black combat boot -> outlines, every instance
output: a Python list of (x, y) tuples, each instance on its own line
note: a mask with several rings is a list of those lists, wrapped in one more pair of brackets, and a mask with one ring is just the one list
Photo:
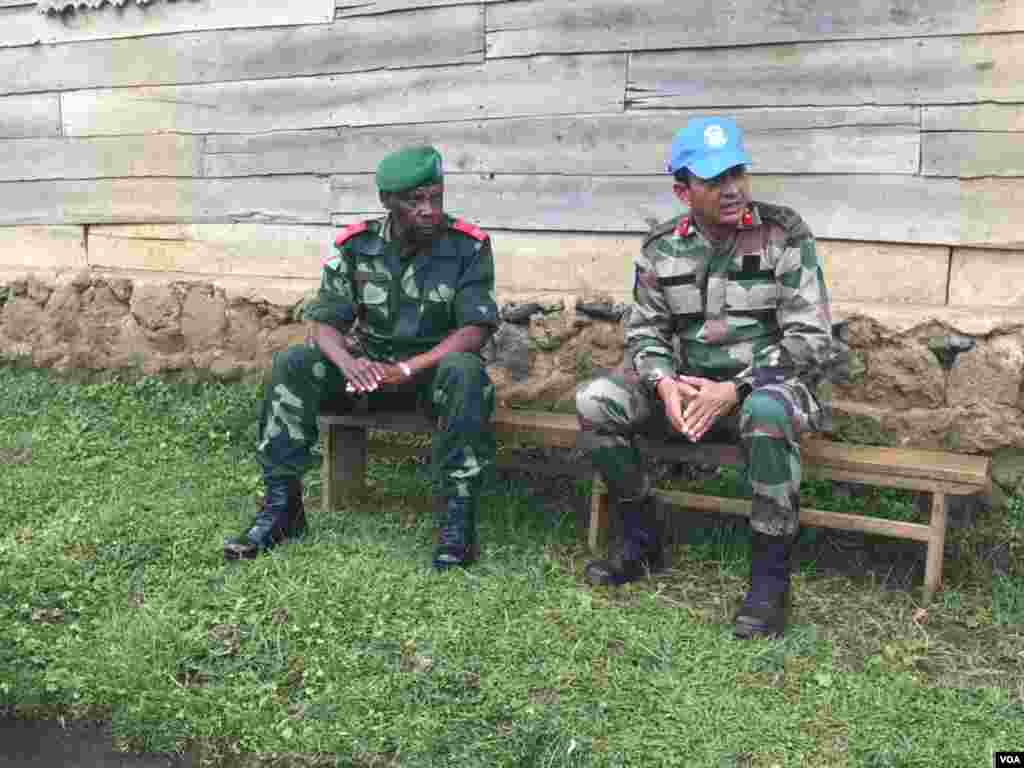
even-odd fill
[(265, 494), (263, 504), (251, 527), (240, 535), (225, 542), (223, 551), (226, 560), (252, 559), (262, 552), (268, 551), (289, 536), (300, 536), (305, 533), (306, 525), (302, 497), (302, 487), (299, 478), (266, 479)]
[(608, 559), (591, 561), (584, 567), (584, 576), (591, 584), (617, 586), (640, 579), (663, 566), (663, 543), (660, 534), (660, 524), (656, 517), (656, 503), (653, 493), (640, 501), (621, 504), (623, 518), (624, 540), (620, 549)]
[(440, 572), (455, 567), (465, 567), (477, 559), (476, 524), (474, 504), (472, 500), (458, 497), (452, 497), (448, 499), (441, 517), (433, 560), (433, 567)]
[(759, 637), (781, 637), (785, 631), (790, 604), (790, 578), (792, 567), (792, 556), (796, 535), (780, 536), (770, 536), (754, 531), (752, 542), (751, 587), (735, 617), (734, 636), (743, 639)]

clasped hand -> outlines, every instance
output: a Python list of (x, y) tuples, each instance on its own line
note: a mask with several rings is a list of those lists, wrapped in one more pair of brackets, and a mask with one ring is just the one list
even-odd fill
[[(351, 357), (340, 368), (347, 381), (347, 391), (361, 394), (376, 391), (380, 386), (400, 384), (410, 380), (412, 375), (406, 375), (401, 365), (377, 362), (366, 358)], [(410, 370), (408, 363), (405, 370)]]
[(694, 442), (699, 441), (722, 415), (726, 414), (734, 408), (738, 401), (735, 385), (731, 382), (719, 382), (695, 376), (679, 376), (677, 377), (665, 377), (658, 382), (657, 392), (664, 405), (668, 419), (675, 430)]

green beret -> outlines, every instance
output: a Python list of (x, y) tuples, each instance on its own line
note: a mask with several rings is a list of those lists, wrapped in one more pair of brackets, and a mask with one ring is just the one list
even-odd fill
[(441, 154), (432, 146), (417, 146), (404, 148), (388, 155), (377, 165), (376, 182), (380, 192), (397, 192), (428, 184), (439, 183), (443, 179)]

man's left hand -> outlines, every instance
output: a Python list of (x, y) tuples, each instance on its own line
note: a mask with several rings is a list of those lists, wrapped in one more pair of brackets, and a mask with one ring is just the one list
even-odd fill
[(692, 441), (699, 441), (723, 414), (727, 414), (739, 403), (735, 386), (732, 382), (716, 382), (705, 378), (689, 376), (678, 376), (679, 380), (697, 390), (697, 394), (688, 404), (683, 415), (684, 434)]

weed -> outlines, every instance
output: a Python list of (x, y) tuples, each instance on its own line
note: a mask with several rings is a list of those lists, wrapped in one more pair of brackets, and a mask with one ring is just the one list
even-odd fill
[[(991, 744), (1019, 744), (1024, 703), (1024, 610), (1019, 553), (1024, 501), (1012, 498), (1009, 512), (980, 517), (977, 531), (950, 531), (950, 542), (972, 558), (977, 536), (1013, 547), (1001, 567), (957, 567), (939, 600), (923, 609), (913, 591), (887, 582), (884, 557), (845, 569), (804, 568), (795, 576), (793, 624), (784, 641), (739, 643), (731, 639), (730, 614), (747, 587), (749, 538), (745, 524), (722, 522), (692, 530), (669, 569), (623, 589), (590, 589), (581, 583), (586, 554), (578, 539), (572, 506), (590, 490), (582, 481), (553, 498), (520, 479), (494, 478), (480, 506), (481, 561), (471, 570), (437, 574), (430, 569), (430, 475), (423, 461), (370, 460), (368, 497), (332, 514), (318, 513), (317, 498), (309, 498), (311, 534), (251, 563), (224, 564), (219, 545), (256, 507), (260, 476), (252, 455), (259, 390), (255, 385), (123, 375), (70, 379), (24, 368), (0, 367), (0, 450), (26, 457), (0, 466), (0, 712), (109, 719), (123, 746), (156, 751), (198, 749), (212, 764), (404, 766), (743, 766), (820, 764), (862, 766), (974, 765), (987, 761)], [(854, 504), (899, 519), (915, 514), (911, 497), (885, 494), (843, 495), (831, 484), (808, 480), (804, 503), (847, 510)], [(742, 473), (729, 469), (691, 486), (703, 492), (743, 494)], [(316, 473), (309, 474), (306, 493), (317, 493)]]

